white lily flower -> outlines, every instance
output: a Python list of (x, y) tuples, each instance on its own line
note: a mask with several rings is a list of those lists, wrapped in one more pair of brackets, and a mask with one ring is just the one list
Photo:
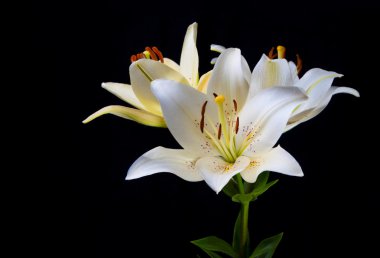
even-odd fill
[(264, 54), (253, 70), (252, 75), (249, 95), (252, 97), (262, 90), (274, 86), (293, 86), (304, 90), (309, 97), (307, 101), (297, 107), (293, 112), (288, 122), (286, 130), (289, 130), (297, 125), (314, 117), (320, 113), (328, 104), (334, 94), (341, 93), (347, 93), (358, 97), (360, 96), (357, 90), (346, 87), (337, 87), (331, 86), (334, 78), (342, 77), (342, 75), (334, 72), (332, 72), (317, 68), (312, 69), (307, 72), (299, 79), (298, 74), (302, 66), (301, 61), (297, 55), (297, 65), (292, 62), (288, 62), (285, 58), (285, 49), (282, 45), (277, 47), (278, 55), (278, 59), (273, 59), (274, 55), (272, 50), (269, 58)]
[[(317, 68), (311, 69), (300, 79), (298, 75), (302, 67), (302, 61), (297, 54), (297, 66), (293, 61), (288, 62), (285, 58), (285, 53), (286, 49), (282, 46), (277, 46), (277, 54), (273, 54), (274, 48), (270, 51), (269, 56), (263, 54), (260, 60), (257, 64), (252, 72), (249, 94), (250, 98), (254, 96), (259, 92), (264, 89), (276, 86), (293, 86), (304, 90), (308, 96), (308, 100), (296, 108), (293, 112), (290, 117), (285, 131), (289, 130), (297, 125), (310, 119), (317, 115), (327, 106), (333, 95), (340, 93), (345, 93), (360, 97), (359, 92), (353, 88), (345, 87), (339, 87), (331, 86), (334, 79), (343, 75)], [(221, 54), (225, 51), (225, 47), (213, 44), (210, 49)], [(216, 62), (219, 57), (211, 59), (212, 64)], [(275, 59), (276, 55), (279, 58)]]
[(286, 151), (279, 146), (273, 148), (284, 130), (290, 115), (293, 109), (307, 99), (306, 95), (300, 90), (294, 87), (275, 87), (262, 91), (247, 101), (247, 96), (249, 88), (249, 68), (239, 49), (226, 49), (217, 60), (205, 94), (177, 81), (157, 80), (152, 83), (152, 91), (160, 102), (168, 128), (183, 149), (168, 149), (161, 147), (154, 148), (137, 159), (129, 169), (126, 180), (134, 179), (161, 172), (170, 172), (188, 181), (205, 181), (217, 193), (225, 186), (232, 177), (239, 173), (245, 181), (253, 183), (261, 172), (268, 170), (294, 176), (303, 176), (303, 172), (297, 161)]
[(164, 58), (161, 52), (155, 47), (147, 47), (145, 51), (131, 57), (132, 63), (129, 68), (131, 85), (127, 84), (109, 82), (107, 83), (102, 83), (102, 87), (134, 107), (135, 108), (120, 106), (108, 106), (99, 110), (84, 120), (83, 123), (87, 123), (100, 116), (107, 114), (112, 114), (141, 123), (146, 125), (158, 127), (166, 127), (161, 108), (159, 103), (151, 90), (151, 81), (158, 79), (166, 79), (173, 80), (198, 89), (205, 92), (211, 72), (205, 73), (199, 81), (198, 68), (199, 64), (198, 53), (196, 46), (197, 30), (197, 23), (193, 23), (188, 27), (184, 41), (181, 56), (180, 65), (168, 58)]

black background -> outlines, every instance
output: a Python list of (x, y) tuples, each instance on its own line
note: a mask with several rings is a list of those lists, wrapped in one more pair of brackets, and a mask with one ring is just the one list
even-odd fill
[(209, 49), (211, 43), (240, 48), (252, 70), (262, 53), (279, 44), (287, 46), (287, 59), (295, 61), (295, 54), (299, 53), (304, 62), (303, 73), (311, 68), (318, 67), (344, 74), (343, 78), (335, 80), (334, 85), (352, 87), (360, 91), (361, 98), (345, 95), (336, 95), (323, 113), (283, 135), (279, 143), (299, 160), (305, 175), (302, 179), (271, 173), (271, 179), (280, 179), (279, 183), (254, 203), (250, 217), (250, 229), (254, 245), (262, 239), (281, 232), (286, 233), (274, 257), (298, 258), (327, 257), (375, 257), (377, 252), (378, 217), (374, 214), (379, 202), (376, 178), (378, 172), (376, 144), (378, 127), (374, 123), (379, 119), (376, 97), (379, 85), (376, 79), (379, 72), (377, 67), (379, 8), (373, 4), (355, 4), (324, 2), (285, 3), (232, 2), (227, 5), (215, 2), (212, 8), (201, 2), (178, 2), (174, 4), (120, 1), (110, 1), (99, 3), (51, 3), (38, 6), (39, 32), (36, 37), (37, 55), (41, 65), (51, 107), (42, 116), (49, 125), (42, 133), (48, 144), (43, 159), (48, 169), (33, 187), (33, 193), (26, 194), (27, 207), (21, 217), (24, 226), (17, 239), (28, 244), (26, 249), (43, 257), (195, 257), (203, 252), (192, 245), (188, 241), (214, 234), (230, 242), (234, 222), (239, 207), (222, 194), (216, 195), (204, 182), (190, 183), (172, 175), (163, 173), (132, 181), (124, 181), (129, 165), (146, 151), (159, 145), (174, 148), (179, 147), (167, 130), (146, 127), (114, 116), (104, 116), (84, 126), (80, 121), (105, 105), (125, 103), (100, 87), (101, 82), (129, 82), (129, 55), (142, 51), (145, 46), (158, 46), (166, 56), (179, 61), (183, 39), (187, 26), (195, 21), (199, 24), (197, 45), (200, 57), (200, 74), (212, 68), (208, 61), (215, 56)]

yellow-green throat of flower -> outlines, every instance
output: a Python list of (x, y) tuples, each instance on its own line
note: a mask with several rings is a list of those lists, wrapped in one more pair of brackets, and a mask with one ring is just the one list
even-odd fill
[(244, 134), (244, 139), (237, 146), (236, 137), (240, 129), (240, 123), (238, 113), (238, 103), (234, 98), (233, 103), (233, 108), (232, 112), (227, 111), (225, 103), (226, 98), (222, 95), (218, 95), (214, 93), (214, 100), (217, 106), (218, 112), (218, 123), (214, 124), (211, 120), (207, 119), (207, 124), (205, 114), (207, 105), (207, 101), (202, 105), (201, 114), (201, 119), (199, 124), (201, 132), (205, 134), (206, 136), (216, 148), (225, 161), (233, 164), (240, 155), (244, 152), (253, 140), (254, 132), (255, 131), (251, 130), (241, 133)]

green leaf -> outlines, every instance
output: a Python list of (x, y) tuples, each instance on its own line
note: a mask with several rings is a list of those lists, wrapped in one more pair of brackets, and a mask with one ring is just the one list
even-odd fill
[(278, 179), (273, 181), (272, 181), (258, 188), (254, 188), (253, 192), (252, 192), (253, 194), (256, 198), (265, 192), (272, 186), (278, 182), (279, 181)]
[(253, 193), (248, 193), (250, 194), (237, 194), (232, 197), (232, 201), (240, 203), (248, 203), (254, 200), (255, 199), (255, 195), (254, 197)]
[(232, 197), (237, 194), (239, 193), (239, 191), (236, 183), (232, 178), (228, 183), (223, 189), (223, 191), (227, 196)]
[(266, 171), (262, 173), (261, 173), (254, 184), (254, 189), (263, 187), (264, 186), (265, 186), (269, 178), (269, 173), (270, 172)]
[(214, 251), (223, 253), (229, 255), (230, 257), (237, 258), (238, 256), (230, 244), (223, 240), (214, 236), (211, 236), (192, 241), (190, 242), (197, 246), (210, 255), (209, 251), (213, 252)]
[(271, 258), (273, 255), (276, 249), (282, 238), (283, 234), (284, 233), (279, 233), (281, 234), (278, 234), (269, 238), (265, 239), (259, 243), (249, 258)]
[(223, 258), (223, 257), (216, 253), (215, 252), (203, 250), (204, 251), (210, 256), (208, 257), (215, 258)]

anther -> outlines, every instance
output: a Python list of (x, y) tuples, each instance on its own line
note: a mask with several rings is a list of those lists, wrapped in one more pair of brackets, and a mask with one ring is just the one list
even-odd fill
[(235, 134), (237, 134), (239, 129), (239, 117), (237, 117), (235, 127)]
[(283, 46), (279, 45), (278, 47), (277, 45), (278, 58), (281, 59), (285, 58), (285, 56), (286, 48)]
[(132, 55), (131, 57), (131, 61), (132, 63), (140, 59), (150, 59), (155, 61), (159, 61), (163, 63), (164, 63), (164, 58), (161, 51), (156, 47), (151, 47), (153, 48), (147, 47), (146, 46), (145, 51), (144, 51), (141, 53), (137, 53), (136, 55)]
[(202, 116), (200, 123), (200, 129), (203, 134), (204, 128), (204, 116)]
[(274, 53), (275, 48), (273, 47), (272, 47), (268, 54), (268, 57), (271, 59), (273, 59), (277, 57), (277, 53)]
[(216, 98), (218, 95), (215, 93), (213, 93), (213, 96)]
[(296, 64), (297, 70), (298, 75), (302, 69), (303, 64), (302, 60), (298, 54), (296, 54), (297, 62), (297, 66)]
[(152, 49), (154, 52), (155, 53), (156, 53), (160, 61), (160, 62), (164, 63), (163, 55), (161, 51), (160, 50), (159, 51), (157, 47), (153, 46)]
[(237, 112), (237, 103), (235, 99), (233, 100), (234, 108), (235, 112)]
[(208, 102), (209, 101), (205, 101), (205, 102), (202, 106), (201, 114), (203, 118), (204, 115), (206, 110), (206, 106)]
[(220, 140), (222, 132), (222, 128), (220, 123), (219, 125), (218, 132), (218, 140)]

